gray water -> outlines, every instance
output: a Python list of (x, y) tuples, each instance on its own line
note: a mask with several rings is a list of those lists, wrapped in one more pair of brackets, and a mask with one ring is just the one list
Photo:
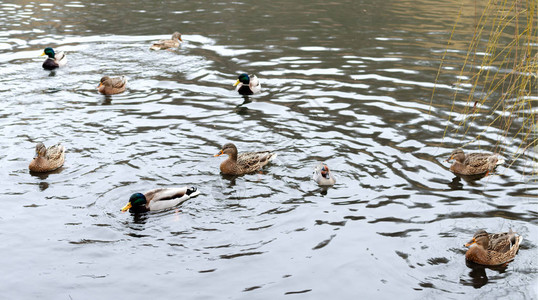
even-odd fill
[[(538, 294), (536, 241), (538, 237), (537, 185), (527, 155), (516, 160), (510, 155), (518, 150), (519, 141), (504, 142), (502, 131), (475, 121), (466, 135), (454, 132), (466, 104), (462, 102), (451, 112), (456, 79), (475, 24), (475, 3), (469, 1), (460, 19), (461, 25), (430, 104), (437, 71), (460, 6), (460, 1), (247, 1), (116, 1), (0, 2), (1, 163), (0, 262), (2, 269), (0, 299), (296, 299), (366, 299), (469, 298), (536, 299)], [(480, 228), (493, 232), (513, 229), (525, 237), (515, 261), (500, 269), (466, 265), (464, 244)], [(202, 194), (173, 209), (137, 215), (119, 212), (131, 194), (154, 188), (197, 185)], [(466, 150), (501, 151), (508, 162), (480, 181), (464, 181), (453, 175), (445, 161), (452, 150), (463, 145)], [(212, 157), (226, 141), (235, 143), (240, 151), (275, 150), (279, 157), (260, 172), (237, 177), (219, 175), (220, 158)], [(65, 165), (55, 172), (39, 175), (29, 174), (28, 167), (38, 141), (50, 145), (60, 141), (67, 148)], [(231, 86), (242, 71), (258, 75), (264, 91), (245, 100)], [(95, 89), (102, 75), (126, 75), (129, 80), (127, 92), (112, 96), (99, 95)], [(43, 49), (48, 46), (68, 52), (68, 66), (53, 73), (41, 69)], [(315, 164), (324, 160), (337, 176), (337, 185), (326, 190), (317, 187), (310, 177)], [(177, 51), (150, 52), (151, 42), (168, 37), (175, 31), (182, 32), (184, 42)], [(473, 137), (486, 129), (486, 135), (476, 142)], [(464, 86), (458, 93), (470, 92)]]

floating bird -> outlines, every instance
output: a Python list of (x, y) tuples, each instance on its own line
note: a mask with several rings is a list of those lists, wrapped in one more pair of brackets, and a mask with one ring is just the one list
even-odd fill
[(465, 154), (462, 149), (457, 149), (452, 152), (450, 158), (446, 160), (448, 162), (454, 159), (454, 163), (451, 165), (450, 170), (456, 174), (467, 175), (479, 175), (484, 174), (486, 175), (496, 167), (496, 166), (504, 163), (504, 159), (496, 154), (486, 153), (473, 153)]
[(236, 90), (239, 94), (244, 95), (250, 95), (261, 92), (261, 86), (258, 79), (255, 75), (249, 75), (245, 73), (243, 73), (238, 76), (238, 80), (236, 82), (233, 86), (236, 86)]
[(226, 143), (220, 151), (220, 152), (214, 155), (216, 157), (225, 154), (229, 156), (227, 159), (220, 164), (220, 169), (223, 174), (234, 175), (240, 175), (253, 172), (261, 168), (267, 164), (278, 155), (269, 151), (251, 152), (247, 152), (239, 154), (235, 145), (231, 143)]
[(162, 50), (179, 47), (180, 43), (181, 41), (182, 43), (181, 34), (178, 32), (174, 32), (170, 40), (161, 40), (153, 44), (150, 48), (150, 50)]
[(116, 94), (124, 92), (126, 87), (127, 80), (125, 76), (115, 77), (112, 78), (108, 76), (103, 76), (105, 77), (102, 77), (99, 84), (97, 88), (100, 93), (107, 95)]
[(334, 176), (330, 173), (329, 167), (325, 164), (321, 163), (316, 166), (313, 174), (313, 178), (315, 182), (322, 186), (326, 186), (333, 185), (335, 184), (335, 180)]
[(122, 208), (122, 212), (129, 210), (136, 212), (142, 212), (166, 209), (173, 207), (191, 198), (196, 196), (200, 193), (196, 187), (182, 187), (180, 188), (163, 188), (153, 189), (143, 193), (138, 193), (132, 194), (129, 200), (129, 203)]
[(483, 230), (479, 230), (474, 235), (471, 241), (464, 245), (470, 247), (466, 253), (466, 259), (473, 262), (483, 265), (500, 265), (513, 260), (518, 251), (521, 241), (524, 239), (511, 230), (508, 232), (493, 234), (489, 234)]
[(55, 170), (59, 168), (63, 165), (65, 158), (65, 148), (59, 143), (55, 145), (51, 146), (47, 149), (43, 143), (38, 143), (36, 146), (36, 156), (29, 165), (29, 170), (33, 172), (47, 172)]
[(67, 62), (67, 58), (65, 52), (61, 51), (57, 53), (56, 54), (52, 47), (47, 47), (41, 55), (42, 56), (47, 55), (48, 57), (43, 63), (42, 67), (45, 69), (50, 70), (65, 66)]

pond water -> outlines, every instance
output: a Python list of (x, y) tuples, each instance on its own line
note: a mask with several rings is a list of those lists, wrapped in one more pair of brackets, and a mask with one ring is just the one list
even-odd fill
[[(536, 179), (526, 156), (513, 161), (519, 142), (503, 142), (502, 131), (475, 122), (465, 136), (452, 130), (464, 116), (457, 113), (466, 103), (451, 108), (458, 71), (466, 53), (476, 15), (474, 2), (468, 1), (460, 19), (461, 29), (447, 56), (447, 65), (431, 98), (439, 64), (462, 2), (458, 1), (218, 1), (4, 1), (0, 2), (0, 65), (2, 186), (0, 224), (2, 278), (1, 299), (167, 299), (181, 297), (185, 299), (327, 299), (508, 298), (538, 298), (538, 219)], [(525, 237), (516, 259), (503, 269), (466, 266), (464, 244), (481, 228), (493, 232), (515, 230)], [(453, 149), (463, 146), (468, 150), (501, 151), (508, 160), (496, 173), (479, 181), (464, 181), (453, 175), (445, 161)], [(130, 195), (157, 187), (197, 186), (202, 193), (173, 209), (143, 214), (120, 213)], [(240, 151), (275, 150), (279, 157), (259, 173), (235, 177), (220, 175), (219, 165), (223, 158), (212, 157), (226, 142), (234, 142)], [(65, 166), (52, 173), (37, 175), (27, 171), (37, 141), (50, 145), (59, 141), (67, 148)], [(263, 92), (244, 100), (231, 86), (242, 71), (259, 76)], [(102, 75), (125, 75), (129, 81), (126, 93), (112, 96), (99, 95), (95, 89)], [(68, 52), (68, 66), (53, 72), (43, 70), (41, 52), (48, 46)], [(310, 178), (316, 163), (325, 161), (337, 176), (336, 186), (321, 190)], [(184, 42), (177, 51), (150, 52), (151, 42), (168, 37), (175, 31), (181, 31)], [(486, 134), (478, 143), (472, 138), (485, 130)]]

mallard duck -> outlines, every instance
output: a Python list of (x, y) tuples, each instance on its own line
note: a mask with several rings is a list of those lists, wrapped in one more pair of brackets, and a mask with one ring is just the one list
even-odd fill
[(183, 187), (179, 188), (163, 188), (153, 189), (143, 193), (135, 193), (131, 195), (128, 203), (120, 210), (123, 212), (130, 210), (134, 212), (140, 212), (160, 210), (173, 207), (191, 198), (196, 196), (200, 193), (196, 187)]
[(489, 234), (483, 230), (479, 230), (474, 235), (471, 241), (464, 245), (470, 247), (466, 253), (466, 259), (479, 264), (486, 265), (500, 265), (513, 260), (518, 251), (521, 241), (524, 239), (511, 230), (508, 232), (493, 234)]
[(313, 174), (313, 178), (315, 182), (319, 185), (326, 186), (333, 185), (335, 184), (335, 180), (334, 176), (330, 173), (329, 167), (325, 164), (321, 163), (316, 166)]
[(59, 168), (63, 165), (65, 158), (65, 148), (59, 143), (55, 145), (51, 146), (47, 149), (43, 143), (38, 143), (36, 146), (36, 156), (29, 165), (29, 170), (33, 172), (47, 172), (55, 170)]
[(220, 164), (220, 169), (223, 174), (232, 175), (240, 175), (253, 172), (261, 168), (267, 164), (278, 155), (270, 151), (248, 152), (239, 154), (235, 145), (231, 143), (226, 143), (220, 151), (220, 152), (214, 155), (216, 157), (227, 153), (229, 157)]
[(236, 90), (239, 94), (244, 95), (250, 95), (261, 92), (261, 86), (258, 79), (255, 75), (249, 75), (245, 73), (243, 73), (238, 76), (238, 79), (233, 86), (236, 86)]
[(97, 88), (100, 93), (107, 95), (116, 94), (124, 92), (126, 87), (127, 80), (125, 76), (116, 77), (112, 78), (108, 76), (103, 76), (105, 77), (102, 77), (99, 84)]
[(465, 154), (462, 149), (457, 149), (452, 152), (450, 158), (446, 161), (448, 162), (454, 159), (454, 163), (451, 165), (450, 170), (455, 173), (463, 175), (474, 175), (487, 174), (495, 168), (496, 166), (504, 163), (504, 159), (503, 159), (496, 154), (486, 153), (473, 153)]
[(170, 40), (160, 40), (152, 45), (149, 50), (163, 50), (171, 48), (175, 48), (179, 47), (180, 43), (181, 41), (182, 43), (181, 34), (178, 32), (174, 32)]
[(67, 59), (66, 55), (63, 51), (56, 53), (55, 52), (51, 47), (47, 47), (41, 55), (42, 56), (47, 55), (48, 57), (44, 62), (42, 66), (44, 69), (51, 70), (61, 67), (65, 66), (66, 62), (67, 64)]

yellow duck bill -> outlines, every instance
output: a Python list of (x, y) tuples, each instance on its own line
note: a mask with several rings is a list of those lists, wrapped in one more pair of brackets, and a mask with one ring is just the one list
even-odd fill
[(121, 211), (124, 212), (128, 210), (132, 207), (132, 205), (130, 202), (122, 208)]

